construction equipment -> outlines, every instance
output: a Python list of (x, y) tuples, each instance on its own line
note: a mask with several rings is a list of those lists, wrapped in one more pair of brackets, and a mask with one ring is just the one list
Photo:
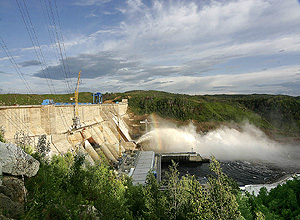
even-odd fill
[(71, 100), (75, 99), (74, 112), (73, 123), (72, 128), (74, 129), (78, 129), (80, 126), (80, 118), (78, 114), (78, 94), (80, 79), (81, 75), (81, 71), (80, 70), (78, 77), (77, 86), (74, 93), (74, 97), (70, 97)]
[(121, 133), (120, 124), (120, 119), (118, 114), (118, 126), (117, 124), (118, 127), (117, 128), (119, 136), (119, 158), (123, 157), (122, 156), (121, 145), (121, 138), (120, 131)]

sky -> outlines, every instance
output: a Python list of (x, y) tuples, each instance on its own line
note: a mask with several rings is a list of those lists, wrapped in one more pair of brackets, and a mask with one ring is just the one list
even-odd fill
[(157, 90), (175, 93), (194, 94), (249, 94), (258, 93), (300, 96), (300, 0), (95, 0), (0, 0), (0, 93), (15, 93), (54, 94), (74, 92), (79, 71), (81, 71), (79, 91), (96, 92), (123, 92), (133, 90)]

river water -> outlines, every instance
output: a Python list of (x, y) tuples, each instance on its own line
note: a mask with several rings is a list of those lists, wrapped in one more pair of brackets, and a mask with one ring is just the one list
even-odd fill
[[(289, 173), (297, 172), (296, 170), (290, 169), (281, 168), (266, 164), (260, 163), (254, 163), (246, 161), (220, 161), (223, 172), (236, 181), (240, 187), (241, 186), (251, 184), (258, 184), (275, 182), (277, 180), (281, 177)], [(205, 163), (201, 164), (201, 163), (196, 164), (186, 163), (179, 163), (178, 170), (180, 172), (180, 176), (183, 176), (187, 174), (194, 175), (198, 178), (200, 182), (204, 182), (205, 178), (212, 174), (209, 168), (209, 163)], [(169, 170), (170, 163), (162, 163), (162, 178), (166, 177), (165, 176), (165, 172)]]

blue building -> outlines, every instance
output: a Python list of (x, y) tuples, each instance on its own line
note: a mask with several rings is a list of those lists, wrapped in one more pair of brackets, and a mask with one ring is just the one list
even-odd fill
[(103, 95), (99, 92), (95, 93), (92, 94), (93, 98), (93, 104), (102, 104), (102, 99)]
[(54, 104), (54, 103), (52, 99), (47, 99), (43, 100), (44, 101), (40, 104), (43, 105), (50, 105)]

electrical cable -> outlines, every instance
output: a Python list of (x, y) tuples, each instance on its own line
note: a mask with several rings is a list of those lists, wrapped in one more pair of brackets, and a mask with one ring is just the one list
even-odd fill
[[(55, 18), (51, 1), (48, 0), (50, 12), (51, 12), (52, 23), (53, 23), (56, 36), (57, 44), (59, 48), (59, 53), (61, 60), (63, 68), (65, 75), (66, 82), (69, 90), (72, 91), (69, 80), (69, 77), (67, 71), (67, 64), (63, 55), (62, 50), (62, 46), (63, 42), (60, 42), (64, 39), (60, 39), (58, 32), (58, 28), (57, 27)], [(46, 6), (47, 8), (47, 5)], [(62, 37), (62, 34), (61, 35)]]
[(6, 55), (9, 59), (9, 60), (18, 74), (24, 84), (26, 88), (30, 94), (33, 94), (33, 92), (31, 88), (24, 75), (20, 69), (18, 65), (15, 61), (13, 57), (5, 43), (2, 37), (0, 36), (2, 42), (0, 42), (1, 45)]
[[(28, 12), (26, 4), (24, 0), (23, 0), (24, 6), (25, 8), (26, 6), (26, 12), (25, 10), (19, 2), (20, 1), (16, 0), (19, 10), (21, 14), (22, 19), (24, 23), (28, 34), (32, 44), (37, 58), (40, 64), (42, 72), (45, 78), (51, 93), (53, 93), (50, 83), (48, 80), (49, 77), (47, 76), (44, 68), (45, 64), (45, 60), (36, 35), (30, 16)], [(38, 51), (37, 47), (39, 48), (39, 50)], [(42, 61), (43, 58), (44, 64)], [(37, 44), (39, 46), (36, 46), (36, 45)], [(52, 86), (54, 87), (53, 83)], [(31, 26), (29, 24), (30, 22)]]

